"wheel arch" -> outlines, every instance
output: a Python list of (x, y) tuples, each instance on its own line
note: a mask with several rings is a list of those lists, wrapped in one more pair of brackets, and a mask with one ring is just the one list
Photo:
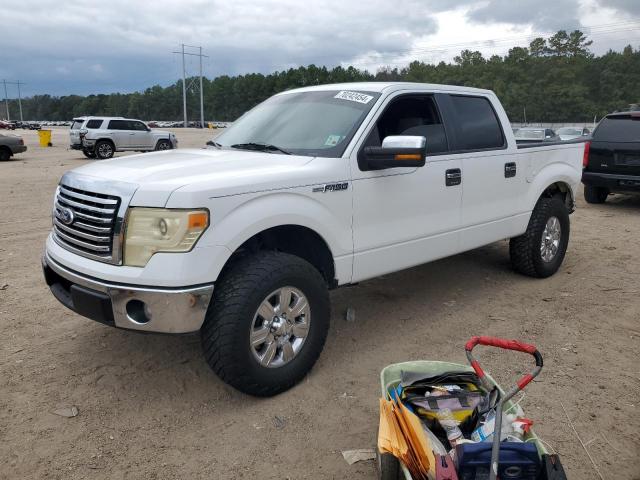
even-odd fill
[(306, 226), (295, 224), (283, 224), (270, 227), (253, 234), (238, 246), (231, 254), (225, 263), (221, 273), (232, 266), (235, 261), (248, 255), (257, 253), (261, 251), (278, 251), (297, 256), (305, 260), (315, 267), (321, 274), (330, 288), (337, 286), (335, 262), (329, 245), (323, 237), (313, 229)]
[(565, 164), (559, 162), (550, 164), (543, 168), (531, 181), (530, 194), (528, 201), (528, 209), (532, 211), (538, 201), (542, 197), (551, 197), (555, 195), (561, 196), (570, 213), (575, 209), (576, 188), (580, 180), (580, 173), (578, 173), (571, 167)]

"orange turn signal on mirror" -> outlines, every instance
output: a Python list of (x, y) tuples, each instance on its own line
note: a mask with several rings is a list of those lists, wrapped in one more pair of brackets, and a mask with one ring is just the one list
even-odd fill
[(419, 154), (396, 154), (395, 156), (395, 160), (421, 160), (421, 155)]
[(207, 227), (208, 223), (208, 214), (205, 212), (200, 212), (194, 213), (189, 214), (188, 227), (190, 229), (202, 229)]

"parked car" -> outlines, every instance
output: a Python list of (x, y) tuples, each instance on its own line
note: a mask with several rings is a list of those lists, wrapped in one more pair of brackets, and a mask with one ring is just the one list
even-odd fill
[(2, 120), (0, 120), (0, 129), (10, 130), (14, 130), (15, 129), (15, 125), (10, 122)]
[(563, 127), (558, 129), (556, 133), (560, 138), (560, 140), (564, 141), (579, 138), (583, 136), (587, 136), (592, 132), (586, 127)]
[(526, 127), (521, 127), (514, 134), (517, 143), (538, 143), (555, 142), (560, 141), (560, 137), (550, 128)]
[(585, 153), (582, 180), (584, 187), (584, 198), (589, 203), (604, 203), (610, 193), (619, 192), (640, 192), (640, 110), (608, 114), (599, 124), (593, 133), (591, 141)]
[(177, 148), (177, 139), (174, 133), (165, 131), (153, 130), (140, 120), (117, 117), (82, 117), (74, 119), (70, 129), (70, 148), (82, 151), (87, 158), (109, 159), (118, 151), (136, 151), (143, 152), (157, 150), (166, 150)]
[(516, 271), (534, 277), (552, 276), (562, 264), (569, 238), (569, 218), (582, 171), (583, 143), (517, 146), (505, 112), (494, 92), (466, 87), (407, 83), (372, 82), (316, 86), (283, 92), (258, 105), (216, 138), (211, 147), (142, 155), (89, 164), (64, 174), (55, 194), (53, 229), (45, 244), (44, 275), (53, 295), (68, 308), (107, 325), (139, 331), (175, 333), (199, 332), (207, 362), (222, 379), (243, 392), (263, 396), (278, 394), (300, 381), (316, 362), (329, 331), (330, 309), (328, 290), (436, 260), (509, 237), (511, 262)]
[(20, 153), (25, 152), (27, 149), (22, 138), (16, 135), (0, 134), (0, 161), (5, 161), (10, 159), (14, 155)]

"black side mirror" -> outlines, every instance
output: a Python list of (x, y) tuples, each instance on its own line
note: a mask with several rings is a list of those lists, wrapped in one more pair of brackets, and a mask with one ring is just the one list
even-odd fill
[(368, 146), (364, 150), (365, 163), (363, 170), (376, 170), (402, 167), (406, 168), (411, 167), (421, 167), (425, 165), (426, 147), (426, 138), (421, 136), (388, 136), (383, 141), (381, 147)]
[(212, 141), (210, 140), (206, 142), (206, 145), (209, 146), (215, 146), (215, 143)]

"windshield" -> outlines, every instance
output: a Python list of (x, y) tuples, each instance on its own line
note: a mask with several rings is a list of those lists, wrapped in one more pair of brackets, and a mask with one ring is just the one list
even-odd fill
[(372, 92), (336, 91), (318, 91), (282, 94), (273, 97), (260, 104), (237, 120), (229, 129), (215, 139), (215, 143), (223, 147), (245, 148), (255, 150), (257, 146), (269, 146), (268, 151), (275, 153), (286, 152), (299, 155), (329, 157), (340, 157), (357, 129), (373, 105), (380, 94)]
[(545, 139), (545, 132), (543, 129), (537, 130), (532, 129), (530, 130), (520, 129), (514, 133), (515, 138), (530, 139)]
[(70, 128), (73, 130), (78, 129), (80, 129), (83, 123), (83, 120), (74, 120)]
[(557, 130), (558, 135), (570, 135), (581, 136), (582, 134), (582, 129), (580, 129), (569, 127), (564, 127)]

